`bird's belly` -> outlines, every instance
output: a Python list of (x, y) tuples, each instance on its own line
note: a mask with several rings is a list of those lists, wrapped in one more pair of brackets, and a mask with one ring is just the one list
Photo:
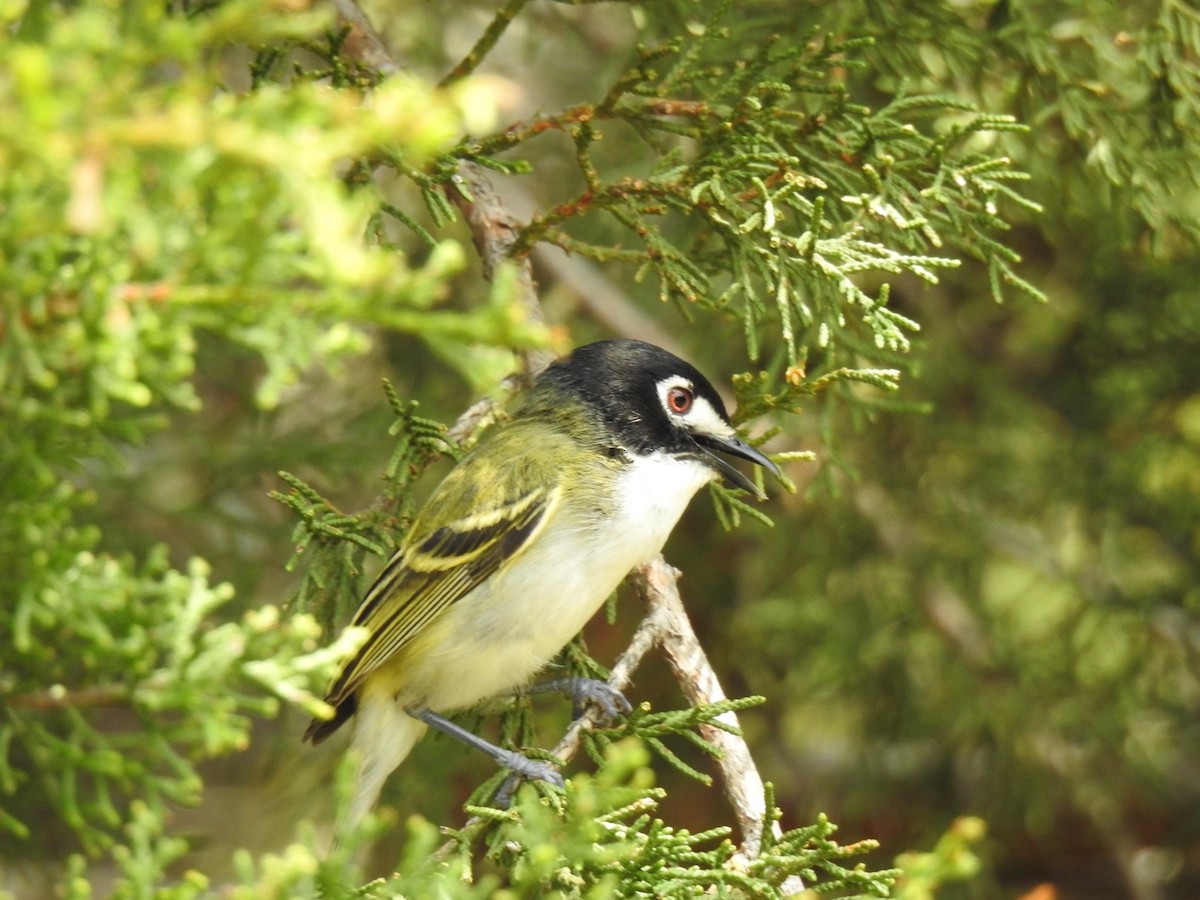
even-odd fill
[(580, 515), (573, 521), (567, 517), (546, 530), (508, 566), (452, 606), (387, 664), (398, 702), (444, 711), (466, 708), (488, 697), (510, 693), (528, 683), (586, 624), (632, 568), (658, 554), (694, 492), (712, 476), (695, 465), (651, 466), (638, 471), (636, 462), (608, 515)]
[[(631, 568), (660, 548), (638, 554), (599, 552), (582, 541), (558, 540), (559, 547), (538, 545), (516, 559), (508, 570), (494, 577), (455, 604), (413, 642), (399, 673), (407, 693), (419, 694), (414, 700), (435, 710), (450, 710), (468, 707), (488, 697), (512, 692), (524, 685), (558, 653), (589, 621)], [(547, 572), (555, 574), (547, 581)]]

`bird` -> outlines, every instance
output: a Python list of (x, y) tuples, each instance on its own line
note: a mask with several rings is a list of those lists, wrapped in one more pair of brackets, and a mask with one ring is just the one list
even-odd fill
[[(519, 399), (509, 418), (492, 428), (431, 493), (402, 542), (367, 591), (350, 625), (366, 630), (365, 640), (336, 676), (325, 698), (334, 715), (312, 720), (303, 738), (317, 745), (354, 718), (352, 745), (359, 758), (356, 787), (345, 817), (352, 826), (372, 809), (387, 779), (430, 726), (474, 746), (522, 776), (563, 784), (551, 766), (495, 745), (448, 720), (446, 715), (524, 688), (586, 624), (632, 569), (658, 555), (694, 494), (717, 477), (764, 499), (763, 491), (720, 453), (749, 461), (779, 476), (776, 464), (736, 434), (719, 393), (693, 365), (654, 344), (623, 338), (585, 344), (542, 370)], [(623, 697), (599, 691), (589, 694), (608, 708), (629, 708)], [(602, 683), (567, 680), (566, 686), (584, 693)]]

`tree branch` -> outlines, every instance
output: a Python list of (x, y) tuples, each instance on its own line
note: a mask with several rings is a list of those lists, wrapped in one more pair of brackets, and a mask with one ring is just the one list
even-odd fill
[(350, 30), (343, 45), (345, 51), (383, 75), (391, 75), (403, 70), (401, 66), (396, 62), (388, 50), (382, 38), (356, 0), (331, 0), (342, 20)]
[[(687, 700), (694, 706), (717, 703), (727, 698), (690, 622), (678, 589), (679, 573), (659, 556), (634, 572), (633, 586), (648, 607), (647, 619), (653, 619), (658, 626), (656, 637)], [(721, 755), (717, 759), (726, 796), (735, 811), (742, 837), (741, 851), (750, 859), (758, 856), (763, 825), (766, 818), (764, 784), (740, 730), (737, 714), (729, 710), (718, 719), (739, 731), (735, 734), (706, 723), (699, 726), (701, 736), (721, 749)], [(777, 822), (772, 825), (777, 838), (783, 834)]]
[[(642, 659), (656, 646), (661, 647), (687, 700), (694, 706), (708, 705), (728, 699), (693, 629), (678, 590), (678, 572), (659, 555), (630, 574), (631, 583), (647, 610), (630, 642), (613, 667), (607, 684), (614, 689), (625, 690)], [(735, 734), (707, 723), (698, 726), (703, 737), (721, 750), (717, 763), (726, 796), (734, 811), (742, 839), (739, 854), (746, 860), (756, 859), (760, 852), (763, 827), (767, 817), (764, 784), (741, 732), (736, 712), (728, 711), (718, 719), (739, 731)], [(597, 726), (600, 712), (593, 706), (572, 723), (552, 753), (567, 762), (578, 752), (584, 732)], [(785, 897), (804, 891), (802, 880), (792, 875), (781, 887)], [(771, 822), (771, 832), (777, 839), (783, 835), (778, 821)]]
[(101, 685), (71, 690), (61, 685), (54, 685), (47, 690), (0, 699), (0, 707), (41, 711), (49, 711), (96, 707), (113, 707), (130, 705), (130, 693), (128, 688), (110, 685)]
[[(460, 163), (451, 186), (447, 190), (448, 198), (462, 211), (481, 261), (484, 278), (493, 283), (501, 268), (508, 265), (514, 269), (516, 277), (516, 297), (529, 322), (544, 324), (545, 320), (538, 296), (530, 258), (526, 255), (514, 256), (513, 249), (523, 225), (501, 200), (484, 169), (476, 163), (465, 161)], [(550, 363), (553, 355), (545, 351), (529, 351), (521, 355), (524, 375), (531, 376)]]

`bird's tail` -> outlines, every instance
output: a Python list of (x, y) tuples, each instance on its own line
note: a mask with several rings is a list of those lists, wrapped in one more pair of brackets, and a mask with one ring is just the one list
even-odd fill
[(376, 695), (365, 693), (359, 700), (352, 748), (360, 758), (353, 800), (339, 822), (335, 832), (340, 836), (358, 825), (374, 805), (388, 776), (400, 765), (426, 730), (426, 725), (406, 713), (390, 694)]

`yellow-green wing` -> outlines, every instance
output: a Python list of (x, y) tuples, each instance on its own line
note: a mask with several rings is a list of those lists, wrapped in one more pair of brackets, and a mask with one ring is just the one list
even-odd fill
[(556, 504), (560, 493), (556, 486), (538, 486), (493, 509), (442, 526), (407, 544), (391, 558), (368, 592), (351, 625), (367, 628), (370, 636), (337, 679), (325, 700), (335, 706), (347, 699), (367, 677), (453, 603), (470, 592), (528, 543)]
[[(451, 605), (475, 589), (508, 560), (530, 544), (552, 516), (561, 499), (563, 481), (580, 480), (572, 462), (572, 438), (561, 429), (539, 422), (515, 419), (489, 437), (485, 453), (482, 445), (452, 470), (427, 503), (400, 550), (390, 559), (367, 593), (351, 624), (368, 629), (367, 641), (344, 668), (325, 697), (337, 709), (334, 719), (312, 721), (304, 737), (316, 744), (334, 732), (357, 711), (357, 690), (365, 679), (413, 639)], [(540, 453), (528, 453), (536, 445)]]

